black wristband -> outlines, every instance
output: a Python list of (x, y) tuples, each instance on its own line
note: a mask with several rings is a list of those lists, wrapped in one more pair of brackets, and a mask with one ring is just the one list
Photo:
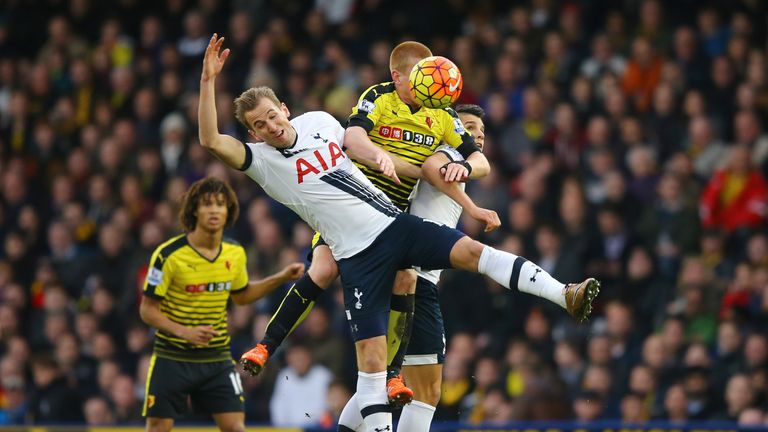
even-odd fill
[(468, 171), (468, 172), (467, 176), (471, 175), (472, 170), (472, 166), (470, 165), (468, 161), (464, 160), (465, 161), (461, 161), (461, 163)]
[(468, 171), (467, 177), (471, 174), (472, 170), (472, 166), (465, 160), (461, 161), (451, 161), (445, 164), (440, 168), (440, 172), (444, 172), (450, 164), (458, 164), (464, 166)]

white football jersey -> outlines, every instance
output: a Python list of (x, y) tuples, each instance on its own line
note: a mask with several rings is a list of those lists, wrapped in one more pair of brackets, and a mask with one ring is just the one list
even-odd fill
[[(419, 180), (413, 190), (410, 197), (409, 213), (454, 228), (456, 227), (460, 218), (463, 208), (452, 199), (424, 180)], [(463, 156), (453, 147), (447, 145), (443, 145), (434, 150), (445, 154), (453, 161), (460, 161), (464, 160)], [(428, 271), (417, 269), (418, 275), (436, 284), (440, 277), (442, 270), (432, 270)], [(460, 187), (464, 190), (465, 184), (460, 182)]]
[(243, 171), (266, 191), (268, 195), (290, 208), (314, 229), (320, 232), (337, 260), (355, 255), (369, 246), (400, 212), (383, 193), (374, 186), (351, 161), (343, 151), (344, 128), (330, 114), (323, 112), (308, 112), (289, 121), (297, 132), (297, 140), (291, 148), (277, 149), (264, 143), (246, 143), (246, 160)]

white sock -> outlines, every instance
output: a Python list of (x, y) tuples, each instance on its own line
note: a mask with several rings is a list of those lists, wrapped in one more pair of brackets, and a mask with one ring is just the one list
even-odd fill
[(415, 400), (403, 407), (398, 426), (398, 431), (407, 432), (429, 432), (432, 419), (436, 408), (423, 402)]
[(371, 373), (358, 372), (357, 393), (357, 403), (361, 413), (366, 432), (393, 432), (391, 408), (389, 407), (386, 389), (386, 371)]
[[(478, 265), (478, 272), (488, 276), (495, 281), (508, 288), (516, 287), (520, 291), (550, 300), (566, 309), (565, 297), (563, 293), (564, 285), (555, 279), (548, 273), (536, 265), (522, 257), (486, 246), (481, 253)], [(515, 272), (519, 275), (513, 282), (512, 277)]]
[(339, 425), (355, 431), (359, 430), (363, 424), (363, 419), (357, 401), (357, 393), (354, 393), (343, 409), (339, 418)]

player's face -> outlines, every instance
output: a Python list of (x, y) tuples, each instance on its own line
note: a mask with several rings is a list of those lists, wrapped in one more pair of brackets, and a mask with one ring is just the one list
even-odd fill
[(227, 202), (223, 193), (209, 194), (203, 196), (198, 203), (197, 212), (197, 227), (209, 232), (215, 232), (224, 230), (228, 215)]
[(279, 106), (268, 98), (262, 98), (255, 108), (245, 113), (246, 122), (250, 125), (249, 133), (255, 138), (259, 139), (276, 148), (286, 148), (290, 147), (294, 144), (296, 137), (296, 133), (288, 119), (290, 113), (285, 104), (281, 103)]
[(484, 136), (485, 127), (482, 119), (474, 115), (467, 113), (458, 113), (459, 117), (464, 125), (465, 129), (469, 131), (472, 135), (478, 147), (482, 150), (484, 145)]
[(419, 102), (412, 95), (409, 88), (409, 73), (413, 66), (413, 64), (404, 69), (409, 72), (394, 70), (391, 72), (393, 81), (395, 83), (396, 91), (403, 102), (410, 106), (415, 107), (421, 106)]

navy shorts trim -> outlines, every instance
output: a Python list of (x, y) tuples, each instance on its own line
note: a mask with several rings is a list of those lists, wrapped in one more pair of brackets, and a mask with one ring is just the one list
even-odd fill
[(438, 287), (433, 283), (426, 279), (419, 277), (417, 281), (415, 297), (415, 310), (412, 331), (405, 358), (404, 365), (416, 365), (439, 364), (444, 363), (446, 345), (443, 319), (440, 306)]
[(353, 337), (356, 341), (386, 334), (391, 295), (396, 271), (417, 266), (423, 269), (439, 269), (450, 268), (450, 253), (455, 243), (465, 235), (458, 230), (408, 214), (404, 213), (398, 215), (395, 219), (372, 243), (369, 247), (354, 256), (339, 260), (338, 265), (344, 291), (345, 307)]

